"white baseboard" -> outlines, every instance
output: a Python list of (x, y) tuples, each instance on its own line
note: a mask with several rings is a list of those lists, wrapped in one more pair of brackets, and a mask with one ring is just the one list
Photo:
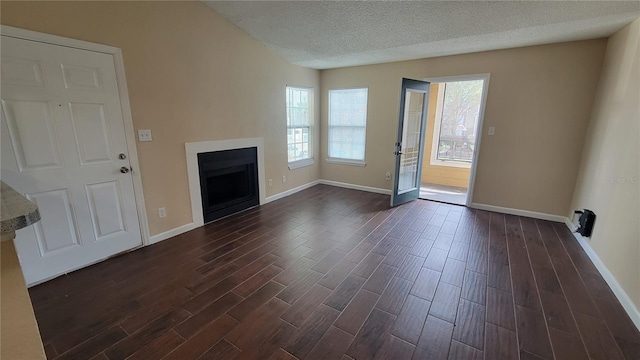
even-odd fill
[(306, 189), (316, 185), (320, 183), (320, 180), (317, 180), (310, 182), (291, 189), (285, 191), (265, 198), (265, 204), (274, 201), (288, 196)]
[(562, 216), (530, 211), (490, 205), (475, 203), (471, 203), (469, 207), (476, 209), (508, 214), (521, 216), (534, 218), (538, 219), (564, 223), (566, 218)]
[(189, 223), (169, 230), (152, 236), (150, 238), (149, 244), (154, 244), (167, 239), (181, 234), (194, 229), (198, 226), (193, 223)]
[(569, 218), (565, 218), (565, 224), (572, 232), (574, 236), (585, 252), (609, 286), (637, 328), (640, 330), (640, 310), (635, 305), (629, 296), (618, 282), (615, 277), (608, 269), (591, 246), (587, 238), (584, 237), (578, 233), (573, 232), (576, 226)]
[(347, 183), (328, 180), (319, 180), (320, 185), (321, 184), (339, 187), (351, 189), (364, 191), (382, 194), (387, 195), (391, 195), (391, 190), (372, 187), (366, 186)]

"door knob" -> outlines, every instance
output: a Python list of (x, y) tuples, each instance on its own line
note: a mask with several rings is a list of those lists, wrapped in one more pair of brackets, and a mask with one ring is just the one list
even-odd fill
[(130, 172), (130, 168), (129, 168), (125, 166), (124, 166), (120, 168), (120, 172), (123, 173), (128, 173)]
[(400, 155), (403, 153), (400, 151), (394, 151), (394, 155)]

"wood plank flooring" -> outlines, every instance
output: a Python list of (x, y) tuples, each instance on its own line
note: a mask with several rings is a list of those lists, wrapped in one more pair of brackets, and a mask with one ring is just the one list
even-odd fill
[(640, 359), (640, 335), (616, 298), (564, 224), (487, 212), (421, 200), (390, 209), (388, 196), (319, 185), (299, 193), (61, 277), (29, 289), (48, 357), (54, 359), (526, 359)]

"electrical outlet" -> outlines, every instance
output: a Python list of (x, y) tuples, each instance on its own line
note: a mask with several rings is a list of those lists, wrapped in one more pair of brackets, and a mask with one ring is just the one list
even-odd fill
[(152, 141), (151, 129), (138, 129), (138, 133), (139, 141), (144, 142)]
[(495, 127), (489, 127), (488, 130), (488, 135), (491, 136), (495, 135)]
[(159, 218), (165, 218), (166, 216), (166, 211), (165, 207), (160, 207), (162, 208), (158, 208), (158, 214)]
[(268, 186), (271, 187), (272, 187), (273, 184), (273, 180), (272, 179), (268, 179)]
[(283, 175), (282, 180), (283, 183), (286, 183), (286, 175)]
[(390, 172), (386, 172), (385, 177), (386, 181), (390, 181), (391, 179), (391, 174)]

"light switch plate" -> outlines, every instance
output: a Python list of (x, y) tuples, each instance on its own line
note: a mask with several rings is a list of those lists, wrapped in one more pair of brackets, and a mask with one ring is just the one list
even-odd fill
[(489, 127), (488, 131), (488, 135), (492, 136), (495, 135), (495, 127)]
[(143, 142), (148, 141), (152, 141), (151, 129), (139, 129), (138, 132), (139, 141)]

